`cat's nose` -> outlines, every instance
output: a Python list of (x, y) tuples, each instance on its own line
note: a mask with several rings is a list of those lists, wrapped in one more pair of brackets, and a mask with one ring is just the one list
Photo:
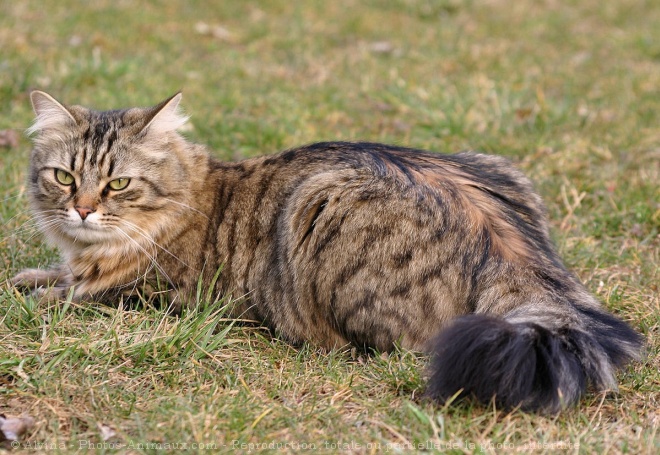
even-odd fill
[(86, 219), (89, 214), (94, 212), (97, 210), (95, 209), (90, 207), (84, 206), (75, 206), (74, 208), (78, 213), (83, 221)]

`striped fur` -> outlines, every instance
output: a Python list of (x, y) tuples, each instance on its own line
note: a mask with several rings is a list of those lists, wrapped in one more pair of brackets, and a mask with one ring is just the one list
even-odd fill
[[(49, 297), (60, 297), (73, 285), (76, 299), (115, 302), (120, 296), (154, 284), (156, 276), (168, 283), (171, 303), (179, 308), (192, 300), (199, 278), (210, 287), (216, 270), (223, 265), (216, 292), (245, 297), (235, 314), (258, 320), (292, 343), (311, 342), (329, 349), (350, 344), (365, 349), (390, 350), (396, 342), (407, 348), (429, 352), (433, 355), (428, 395), (443, 401), (457, 393), (487, 402), (494, 397), (501, 406), (555, 412), (577, 401), (589, 384), (600, 390), (616, 388), (614, 369), (638, 357), (642, 340), (631, 328), (603, 310), (599, 303), (563, 265), (550, 240), (544, 206), (529, 181), (504, 158), (474, 153), (444, 155), (379, 144), (337, 142), (313, 144), (274, 155), (232, 163), (219, 162), (175, 133), (185, 120), (178, 112), (179, 94), (152, 108), (97, 112), (77, 106), (66, 107), (42, 92), (31, 95), (37, 118), (32, 130), (36, 135), (30, 170), (30, 198), (34, 214), (47, 238), (62, 250), (63, 264), (50, 271), (27, 270), (15, 276), (14, 283), (33, 288), (50, 283)], [(58, 184), (54, 170), (64, 170), (76, 179), (72, 186)], [(108, 183), (117, 178), (131, 179), (126, 189), (113, 190)]]

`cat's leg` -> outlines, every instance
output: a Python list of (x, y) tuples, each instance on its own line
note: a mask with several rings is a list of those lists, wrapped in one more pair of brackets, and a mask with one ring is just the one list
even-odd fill
[(175, 290), (171, 288), (167, 288), (157, 287), (145, 282), (139, 286), (135, 285), (118, 287), (107, 289), (101, 292), (92, 293), (92, 294), (84, 292), (74, 294), (74, 300), (101, 303), (113, 307), (121, 307), (129, 309), (142, 308), (151, 306), (160, 309), (167, 309), (168, 312), (175, 315), (180, 314), (182, 305), (181, 306), (179, 293)]
[[(165, 309), (169, 308), (172, 312), (172, 301), (176, 299), (176, 291), (168, 288), (164, 289), (153, 286), (148, 282), (138, 287), (134, 286), (129, 288), (117, 288), (113, 292), (105, 294), (102, 299), (95, 299), (98, 301), (115, 306), (121, 304), (125, 306), (132, 307), (136, 304), (140, 306), (152, 306), (161, 309)], [(174, 311), (175, 315), (181, 311)]]
[(25, 269), (13, 277), (10, 282), (13, 286), (21, 288), (34, 289), (46, 286), (63, 286), (70, 285), (72, 280), (71, 273), (61, 266), (49, 269)]
[(66, 297), (73, 282), (73, 277), (69, 271), (63, 265), (49, 269), (26, 269), (20, 272), (9, 281), (14, 287), (31, 290), (33, 295), (41, 300), (52, 301), (62, 299)]

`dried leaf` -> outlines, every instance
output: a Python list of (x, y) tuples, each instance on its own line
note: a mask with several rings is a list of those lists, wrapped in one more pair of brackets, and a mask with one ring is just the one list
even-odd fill
[(103, 441), (107, 441), (113, 437), (116, 436), (116, 432), (114, 429), (107, 425), (99, 423), (97, 423), (97, 427), (99, 428)]
[(34, 425), (34, 420), (32, 417), (25, 415), (18, 417), (13, 417), (0, 414), (0, 442), (5, 441), (16, 441), (27, 431)]

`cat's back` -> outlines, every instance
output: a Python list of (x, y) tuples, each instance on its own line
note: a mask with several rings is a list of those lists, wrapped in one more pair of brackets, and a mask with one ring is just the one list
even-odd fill
[[(261, 235), (273, 236), (276, 232), (290, 243), (287, 256), (309, 240), (316, 239), (316, 254), (340, 232), (361, 235), (366, 232), (374, 245), (386, 234), (396, 231), (395, 241), (403, 241), (404, 237), (424, 242), (427, 235), (446, 240), (452, 232), (468, 235), (487, 236), (491, 248), (503, 257), (525, 257), (533, 249), (552, 255), (544, 207), (540, 198), (534, 191), (531, 183), (507, 158), (470, 152), (449, 155), (376, 143), (360, 142), (321, 142), (285, 151), (275, 155), (233, 164), (239, 185), (230, 184), (230, 198), (246, 212), (261, 220)], [(234, 190), (243, 193), (234, 197)]]
[(350, 199), (359, 203), (384, 201), (393, 206), (400, 200), (414, 200), (418, 210), (459, 210), (469, 217), (493, 217), (500, 215), (517, 224), (517, 228), (525, 229), (531, 226), (547, 235), (544, 206), (540, 197), (536, 194), (530, 181), (505, 157), (469, 152), (445, 154), (369, 142), (320, 142), (287, 151), (262, 159), (261, 166), (272, 170), (263, 172), (269, 181), (286, 186), (285, 194), (290, 196), (290, 203), (308, 204), (311, 199), (323, 199), (322, 193), (351, 194)]
[[(440, 323), (475, 308), (479, 291), (475, 280), (492, 263), (524, 261), (532, 249), (528, 235), (537, 236), (545, 244), (543, 214), (528, 181), (503, 158), (470, 153), (447, 155), (372, 143), (331, 142), (314, 144), (234, 165), (245, 174), (241, 187), (250, 194), (250, 202), (241, 212), (247, 214), (219, 235), (231, 253), (225, 270), (237, 279), (232, 286), (249, 295), (258, 310), (257, 318), (271, 322), (294, 339), (311, 339), (325, 346), (340, 345), (346, 341), (385, 349), (402, 334), (404, 346), (421, 347)], [(423, 328), (411, 329), (419, 320), (437, 321)], [(241, 231), (250, 244), (235, 244), (240, 237), (230, 233)], [(318, 317), (329, 318), (326, 325), (312, 322)], [(441, 299), (446, 305), (432, 304)], [(268, 302), (280, 302), (276, 308)], [(380, 322), (371, 318), (377, 313)], [(423, 302), (411, 307), (410, 302)]]
[[(267, 167), (271, 166), (281, 168), (283, 173), (304, 175), (308, 175), (324, 171), (332, 172), (350, 169), (359, 175), (368, 178), (387, 180), (404, 188), (419, 190), (465, 184), (470, 184), (488, 191), (518, 194), (520, 201), (534, 193), (530, 181), (507, 159), (500, 156), (469, 152), (463, 152), (456, 154), (445, 154), (384, 144), (367, 142), (320, 142), (285, 151), (262, 159), (262, 166)], [(529, 202), (536, 204), (537, 200)]]

